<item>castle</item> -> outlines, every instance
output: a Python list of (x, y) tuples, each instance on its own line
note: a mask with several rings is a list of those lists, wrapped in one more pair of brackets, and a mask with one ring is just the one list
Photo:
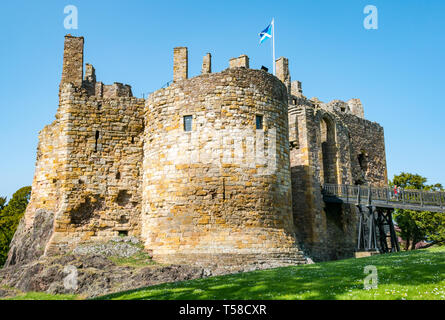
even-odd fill
[(324, 204), (320, 187), (325, 183), (386, 185), (387, 177), (383, 127), (364, 119), (364, 112), (360, 100), (323, 102), (304, 97), (299, 80), (292, 82), (286, 57), (276, 60), (276, 77), (264, 70), (249, 69), (249, 58), (245, 55), (230, 60), (229, 68), (219, 73), (212, 73), (210, 53), (204, 56), (201, 75), (188, 79), (188, 50), (184, 47), (174, 48), (173, 83), (152, 93), (147, 99), (133, 97), (130, 86), (117, 83), (106, 85), (96, 80), (95, 69), (83, 61), (84, 38), (67, 35), (65, 39), (62, 77), (59, 94), (59, 105), (55, 121), (40, 131), (35, 174), (30, 202), (13, 240), (6, 265), (20, 264), (42, 256), (68, 252), (80, 244), (91, 241), (105, 241), (117, 236), (134, 236), (140, 239), (156, 261), (169, 263), (230, 265), (279, 261), (292, 264), (305, 262), (304, 253), (317, 261), (344, 258), (352, 255), (356, 246), (357, 216), (352, 206)]

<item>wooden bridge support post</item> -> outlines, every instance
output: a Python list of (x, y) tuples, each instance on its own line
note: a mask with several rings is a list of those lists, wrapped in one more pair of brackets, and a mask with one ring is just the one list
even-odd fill
[(421, 207), (425, 206), (424, 205), (423, 192), (423, 191), (422, 189), (420, 192), (420, 197)]
[(389, 249), (387, 241), (387, 235), (385, 229), (385, 224), (386, 218), (384, 212), (382, 208), (376, 208), (377, 214), (377, 219), (376, 224), (378, 229), (379, 235), (379, 246), (380, 252), (387, 253), (389, 252)]
[(360, 251), (365, 249), (364, 231), (364, 213), (360, 205), (357, 205), (357, 208), (359, 212), (359, 219), (358, 232), (357, 247), (357, 251)]
[(372, 190), (370, 185), (368, 188), (368, 206), (371, 206), (372, 204), (372, 194), (371, 196)]
[(393, 209), (388, 209), (387, 214), (387, 220), (390, 228), (391, 242), (391, 249), (394, 253), (394, 248), (396, 252), (400, 252), (400, 248), (397, 235), (395, 229), (392, 218), (392, 212), (395, 210)]
[(360, 196), (361, 190), (360, 192), (361, 188), (360, 190), (360, 185), (358, 185), (357, 200), (357, 206), (360, 206), (361, 194)]
[(376, 231), (375, 214), (374, 210), (372, 206), (368, 206), (369, 215), (368, 218), (368, 233), (369, 231), (368, 239), (368, 243), (367, 250), (370, 251), (374, 251), (378, 250), (376, 235)]
[(442, 194), (442, 192), (439, 192), (439, 200), (440, 208), (443, 209)]

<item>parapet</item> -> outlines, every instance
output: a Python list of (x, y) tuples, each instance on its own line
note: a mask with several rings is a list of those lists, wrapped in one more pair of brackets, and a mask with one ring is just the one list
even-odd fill
[(364, 109), (360, 99), (350, 99), (347, 103), (350, 109), (351, 113), (357, 116), (357, 117), (365, 119), (364, 118)]
[[(122, 84), (122, 83), (115, 82), (114, 84), (110, 85), (103, 85), (101, 82), (102, 88), (102, 97), (106, 99), (108, 98), (119, 97), (132, 97), (132, 93), (131, 86)], [(96, 95), (98, 95), (97, 92)]]
[(302, 82), (298, 81), (292, 81), (291, 84), (291, 94), (295, 96), (301, 96), (303, 95), (302, 86)]
[(345, 113), (354, 115), (360, 118), (364, 119), (364, 111), (360, 99), (351, 99), (346, 102), (337, 99), (332, 101), (328, 103), (324, 103), (320, 101), (316, 98), (311, 99), (315, 107), (316, 106), (322, 108), (330, 112)]
[(234, 58), (230, 59), (229, 64), (229, 68), (240, 68), (240, 67), (249, 69), (249, 57), (246, 55), (242, 55), (237, 58)]

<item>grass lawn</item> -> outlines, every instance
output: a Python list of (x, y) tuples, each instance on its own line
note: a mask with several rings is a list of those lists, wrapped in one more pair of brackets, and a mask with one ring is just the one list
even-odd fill
[[(439, 247), (429, 249), (374, 256), (365, 258), (344, 260), (250, 272), (175, 283), (164, 284), (105, 296), (97, 299), (120, 299), (124, 300), (151, 299), (155, 300), (186, 299), (238, 299), (242, 300), (257, 299), (271, 300), (276, 299), (330, 299), (353, 300), (359, 299), (374, 300), (402, 299), (411, 300), (436, 299), (445, 300), (445, 247)], [(364, 279), (368, 274), (364, 274), (364, 268), (369, 265), (376, 266), (378, 275), (378, 288), (364, 290)]]
[(55, 295), (39, 292), (29, 292), (21, 294), (20, 294), (12, 298), (8, 298), (3, 300), (73, 300), (77, 299), (77, 295)]

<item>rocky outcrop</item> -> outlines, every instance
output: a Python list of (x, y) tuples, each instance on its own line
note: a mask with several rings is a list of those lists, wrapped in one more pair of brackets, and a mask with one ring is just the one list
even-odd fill
[(16, 265), (24, 264), (37, 259), (43, 255), (46, 246), (53, 232), (54, 213), (44, 210), (37, 210), (35, 214), (33, 223), (27, 228), (25, 218), (24, 216), (20, 222), (20, 223), (11, 243), (7, 261), (6, 260), (5, 267)]
[[(202, 268), (174, 265), (169, 266), (151, 265), (141, 268), (135, 268), (127, 266), (119, 266), (102, 256), (94, 255), (77, 257), (72, 255), (53, 258), (47, 258), (25, 265), (6, 267), (0, 271), (0, 285), (17, 289), (24, 292), (32, 291), (56, 294), (77, 294), (86, 298), (163, 283), (194, 279), (203, 277), (207, 273)], [(76, 278), (73, 286), (67, 285), (71, 270), (75, 270)], [(8, 295), (8, 291), (4, 289), (2, 295)]]
[[(284, 261), (271, 263), (265, 262), (243, 266), (222, 267), (217, 265), (204, 267), (199, 265), (163, 265), (155, 263), (144, 249), (142, 244), (134, 237), (118, 237), (106, 242), (90, 242), (76, 248), (72, 253), (58, 256), (42, 256), (38, 259), (27, 263), (22, 262), (34, 256), (31, 252), (26, 257), (21, 257), (20, 264), (11, 264), (0, 270), (0, 297), (11, 296), (30, 291), (54, 294), (76, 294), (83, 298), (89, 298), (164, 283), (188, 280), (212, 276), (285, 266), (292, 263)], [(27, 241), (33, 238), (29, 237)]]

